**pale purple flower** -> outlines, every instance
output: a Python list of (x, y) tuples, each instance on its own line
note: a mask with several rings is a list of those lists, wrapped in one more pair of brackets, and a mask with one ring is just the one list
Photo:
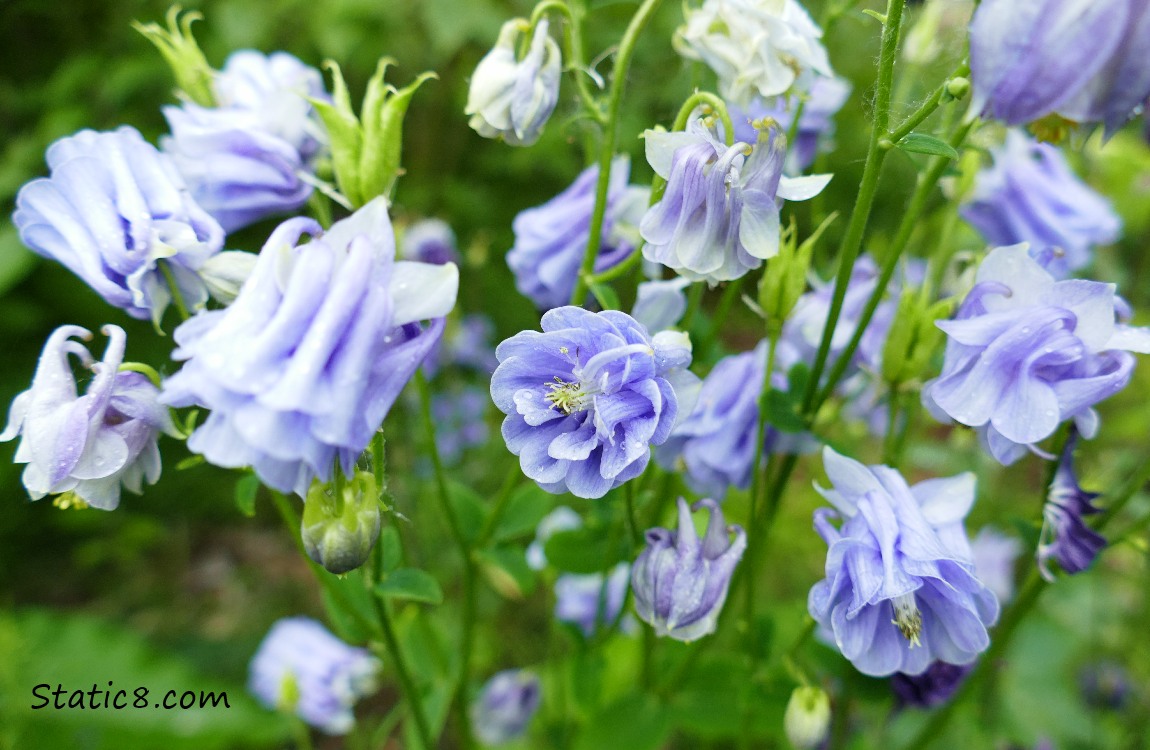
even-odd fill
[[(186, 361), (182, 369), (165, 382), (163, 400), (171, 405), (205, 407), (211, 412), (187, 441), (190, 448), (214, 464), (227, 467), (251, 466), (269, 487), (305, 495), (313, 478), (329, 481), (337, 459), (348, 474), (378, 428), (396, 398), (441, 333), (444, 317), (454, 305), (458, 280), (454, 264), (439, 266), (394, 260), (394, 240), (385, 198), (378, 198), (324, 232), (314, 220), (290, 219), (274, 231), (262, 250), (254, 272), (230, 308), (197, 315), (177, 329), (175, 358)], [(313, 239), (300, 245), (304, 233)]]
[[(143, 373), (121, 370), (127, 337), (120, 327), (107, 324), (100, 331), (109, 338), (103, 361), (96, 361), (83, 344), (73, 339), (91, 340), (91, 332), (78, 326), (61, 326), (50, 335), (41, 354), (31, 388), (16, 397), (11, 406), (8, 423), (0, 437), (0, 442), (22, 437), (14, 461), (26, 465), (21, 479), (32, 500), (51, 494), (71, 493), (90, 506), (106, 510), (117, 508), (122, 487), (139, 494), (145, 482), (152, 485), (159, 479), (161, 466), (157, 440), (160, 432), (178, 436), (167, 409), (158, 403), (159, 390)], [(94, 374), (84, 395), (80, 397), (68, 357), (73, 355)]]
[(638, 287), (636, 300), (630, 314), (650, 331), (662, 331), (676, 326), (685, 313), (688, 305), (685, 291), (691, 281), (682, 277), (678, 277), (668, 280), (656, 280), (641, 282)]
[[(567, 304), (575, 286), (588, 240), (598, 178), (598, 165), (593, 165), (582, 172), (568, 188), (545, 204), (519, 212), (513, 223), (515, 243), (507, 255), (507, 264), (515, 275), (517, 289), (543, 310)], [(621, 155), (612, 162), (606, 209), (603, 223), (600, 249), (594, 265), (594, 272), (601, 272), (620, 263), (634, 251), (637, 243), (631, 229), (637, 225), (647, 202), (647, 189), (628, 185), (629, 159)]]
[(311, 195), (315, 160), (323, 147), (325, 133), (307, 98), (327, 99), (321, 74), (284, 51), (268, 55), (245, 49), (231, 55), (213, 83), (218, 107), (204, 107), (191, 102), (162, 109), (173, 133), (162, 144), (190, 186), (194, 198), (230, 232), (267, 217), (300, 209)]
[(501, 343), (496, 351), (500, 364), (491, 378), (491, 395), (497, 407), (507, 416), (501, 429), (509, 450), (520, 457), (521, 470), (547, 491), (555, 493), (569, 492), (583, 498), (597, 498), (642, 473), (648, 463), (651, 447), (667, 440), (680, 409), (688, 412), (690, 404), (680, 403), (696, 379), (686, 370), (691, 358), (690, 342), (684, 333), (664, 332), (653, 337), (631, 317), (619, 311), (593, 312), (570, 306), (551, 310), (542, 316), (542, 333), (526, 330)]
[(1142, 0), (984, 0), (975, 11), (970, 30), (970, 59), (973, 88), (972, 113), (989, 115), (1014, 126), (1055, 114), (1078, 123), (1104, 123), (1108, 137), (1133, 117), (1150, 95), (1150, 67), (1145, 64), (1150, 48), (1150, 6)]
[(745, 108), (731, 105), (730, 112), (736, 141), (752, 143), (758, 138), (753, 122), (769, 117), (777, 121), (784, 132), (789, 132), (801, 101), (803, 102), (795, 140), (788, 152), (785, 168), (788, 173), (795, 174), (802, 172), (813, 164), (820, 146), (834, 135), (834, 117), (845, 103), (851, 92), (851, 85), (843, 79), (819, 76), (813, 82), (806, 98), (777, 96), (769, 100), (756, 98)]
[(512, 669), (499, 672), (487, 681), (478, 698), (471, 708), (471, 715), (476, 737), (486, 745), (501, 745), (516, 739), (525, 733), (541, 702), (541, 685), (538, 677), (529, 671)]
[(425, 219), (414, 223), (403, 231), (400, 244), (400, 254), (402, 259), (434, 264), (459, 263), (459, 254), (456, 244), (456, 237), (450, 226), (445, 221), (438, 219)]
[(605, 576), (601, 574), (562, 574), (556, 580), (554, 589), (556, 598), (555, 616), (557, 620), (578, 626), (585, 636), (589, 638), (603, 625), (614, 622), (621, 612), (630, 578), (630, 564), (621, 561)]
[(478, 64), (472, 76), (465, 113), (470, 116), (469, 126), (485, 138), (501, 138), (511, 146), (529, 146), (537, 141), (557, 102), (562, 68), (561, 54), (558, 45), (548, 34), (548, 21), (542, 18), (535, 26), (526, 56), (519, 60), (517, 51), (524, 33), (530, 29), (530, 23), (518, 17), (503, 24), (496, 44)]
[(695, 510), (705, 506), (709, 512), (709, 521), (704, 537), (700, 541), (691, 516), (691, 508), (683, 498), (678, 498), (678, 533), (659, 527), (646, 531), (646, 546), (634, 563), (631, 578), (636, 610), (640, 618), (652, 626), (657, 635), (688, 642), (713, 633), (726, 598), (732, 575), (746, 547), (746, 534), (740, 525), (727, 526), (719, 505), (714, 500), (704, 499), (694, 505)]
[(1134, 328), (1116, 322), (1117, 313), (1126, 307), (1115, 295), (1115, 285), (1083, 280), (1057, 281), (1028, 255), (1026, 244), (994, 249), (979, 266), (974, 287), (959, 308), (955, 319), (936, 324), (949, 336), (941, 376), (925, 385), (922, 402), (941, 420), (951, 419), (979, 430), (991, 454), (1006, 466), (1025, 454), (1027, 448), (1051, 435), (1062, 421), (1074, 420), (1080, 432), (1089, 439), (1097, 433), (1099, 417), (1092, 407), (1123, 388), (1130, 380), (1135, 359), (1129, 352), (1150, 352), (1150, 329)]
[(441, 459), (448, 465), (458, 463), (465, 450), (485, 443), (489, 432), (485, 417), (490, 400), (485, 389), (477, 387), (465, 387), (458, 390), (434, 394), (431, 401), (431, 411), (436, 424), (436, 440)]
[(168, 271), (188, 309), (197, 310), (207, 301), (208, 291), (198, 272), (205, 262), (222, 249), (224, 230), (192, 197), (169, 157), (160, 153), (133, 128), (123, 127), (111, 132), (82, 131), (52, 143), (45, 156), (52, 176), (31, 181), (19, 191), (13, 221), (23, 242), (36, 253), (58, 261), (86, 282), (108, 303), (126, 310), (133, 317), (158, 321), (173, 296), (164, 269)]
[(1093, 504), (1099, 493), (1085, 491), (1079, 485), (1073, 466), (1073, 456), (1078, 436), (1072, 431), (1061, 456), (1043, 508), (1043, 525), (1036, 554), (1038, 569), (1047, 580), (1055, 580), (1049, 566), (1050, 559), (1055, 559), (1066, 574), (1075, 574), (1087, 569), (1106, 545), (1106, 538), (1086, 524), (1084, 517), (1100, 512)]
[(262, 704), (271, 709), (292, 712), (310, 725), (330, 735), (344, 735), (351, 731), (355, 723), (353, 707), (359, 699), (375, 691), (381, 663), (365, 649), (352, 647), (335, 637), (320, 622), (304, 617), (278, 619), (262, 641), (249, 666), (248, 688)]
[(581, 516), (568, 506), (559, 506), (553, 510), (540, 521), (536, 528), (535, 538), (526, 550), (526, 560), (529, 567), (534, 570), (543, 570), (548, 565), (545, 553), (545, 546), (550, 537), (558, 532), (578, 529), (582, 527), (583, 523)]
[(818, 194), (830, 180), (830, 174), (791, 178), (783, 176), (785, 138), (776, 125), (760, 132), (754, 144), (737, 142), (728, 148), (701, 119), (690, 121), (686, 131), (669, 132), (649, 130), (644, 133), (647, 160), (657, 174), (668, 182), (662, 199), (648, 209), (640, 224), (644, 257), (673, 269), (683, 277), (715, 283), (739, 278), (778, 253), (780, 238), (779, 213), (783, 200), (805, 200)]
[[(719, 361), (703, 381), (693, 410), (673, 431), (667, 442), (656, 450), (657, 461), (667, 470), (685, 470), (687, 483), (697, 492), (722, 497), (730, 487), (745, 489), (750, 485), (757, 436), (758, 402), (766, 359), (767, 343), (764, 339), (754, 350), (726, 357)], [(764, 435), (764, 455), (774, 452), (790, 453), (809, 450), (810, 439), (802, 433), (785, 433), (769, 426)], [(783, 391), (787, 389), (785, 362), (779, 361), (772, 375), (772, 387)]]
[(1009, 130), (1003, 147), (992, 150), (993, 166), (978, 173), (973, 194), (960, 210), (961, 215), (980, 232), (989, 245), (997, 246), (1029, 242), (1031, 255), (1056, 278), (1062, 278), (1090, 263), (1093, 247), (1114, 242), (1120, 236), (1121, 222), (1108, 201), (1076, 177), (1059, 150), (1052, 146), (1034, 141), (1018, 130)]
[(817, 76), (833, 76), (822, 40), (822, 31), (797, 0), (705, 0), (701, 7), (685, 12), (685, 25), (676, 32), (675, 47), (684, 57), (704, 61), (717, 74), (721, 96), (745, 107), (755, 96), (771, 97), (794, 90), (807, 91)]
[[(920, 675), (936, 660), (959, 665), (972, 663), (989, 645), (988, 627), (995, 623), (1000, 607), (992, 592), (976, 577), (972, 555), (962, 522), (975, 498), (974, 475), (967, 473), (948, 478), (927, 480), (910, 487), (897, 471), (885, 466), (865, 466), (828, 448), (822, 453), (832, 489), (816, 488), (835, 508), (815, 510), (814, 526), (829, 546), (824, 578), (810, 590), (808, 609), (823, 631), (858, 670), (869, 676)], [(833, 518), (842, 520), (839, 529), (831, 524)]]
[(976, 574), (995, 595), (999, 602), (1005, 604), (1014, 597), (1015, 561), (1022, 551), (1022, 542), (1017, 538), (1003, 533), (991, 526), (984, 526), (972, 540), (971, 545)]
[(918, 675), (910, 675), (898, 673), (891, 676), (891, 687), (895, 695), (897, 705), (901, 708), (912, 707), (928, 709), (943, 705), (949, 701), (973, 669), (973, 664), (956, 665), (938, 661), (931, 664), (925, 671)]

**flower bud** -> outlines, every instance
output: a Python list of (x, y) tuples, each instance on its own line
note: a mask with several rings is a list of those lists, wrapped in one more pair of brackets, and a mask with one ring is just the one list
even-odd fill
[(790, 743), (799, 750), (808, 750), (819, 746), (827, 736), (830, 724), (831, 714), (829, 697), (826, 692), (817, 687), (806, 686), (796, 688), (789, 699), (784, 716), (784, 729)]
[(306, 498), (301, 529), (301, 537), (308, 556), (334, 575), (346, 573), (364, 564), (378, 537), (380, 530), (379, 495), (374, 476), (368, 472), (358, 472), (339, 490), (341, 496), (328, 492), (328, 486), (318, 481), (314, 482)]
[(899, 324), (891, 326), (883, 351), (882, 362), (882, 378), (892, 386), (909, 382), (923, 375), (930, 366), (933, 356), (944, 342), (944, 332), (935, 325), (936, 320), (948, 318), (954, 305), (950, 299), (932, 302), (927, 285), (917, 289), (905, 289), (900, 297), (894, 319)]
[(493, 676), (485, 685), (479, 698), (471, 707), (471, 714), (476, 736), (486, 745), (500, 745), (521, 737), (539, 707), (541, 698), (539, 678), (524, 670), (505, 670)]
[(167, 14), (167, 30), (155, 23), (143, 24), (133, 22), (133, 27), (155, 45), (170, 66), (176, 79), (178, 89), (196, 104), (206, 107), (214, 106), (215, 100), (212, 83), (214, 72), (201, 51), (191, 31), (191, 26), (194, 21), (202, 19), (202, 14), (190, 11), (180, 16), (181, 8), (177, 5), (171, 7)]
[(797, 226), (793, 223), (782, 231), (779, 254), (768, 263), (758, 287), (758, 303), (768, 324), (768, 328), (781, 332), (783, 325), (805, 290), (814, 246), (823, 232), (837, 215), (832, 213), (802, 244), (797, 244)]
[[(704, 499), (694, 507), (706, 506), (711, 513), (705, 537), (700, 541), (693, 524), (691, 510), (683, 498), (678, 501), (679, 525), (677, 536), (665, 528), (653, 528), (646, 533), (647, 546), (635, 562), (632, 573), (632, 586), (638, 616), (655, 628), (656, 634), (687, 642), (712, 633), (726, 597), (732, 574), (746, 547), (746, 534), (740, 526), (727, 527), (720, 508), (714, 500)], [(733, 531), (736, 536), (732, 543), (728, 535)]]

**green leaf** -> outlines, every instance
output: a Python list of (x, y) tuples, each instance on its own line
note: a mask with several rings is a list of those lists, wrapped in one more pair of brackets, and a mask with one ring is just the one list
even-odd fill
[(522, 485), (513, 492), (496, 526), (493, 537), (497, 541), (503, 541), (533, 533), (541, 520), (551, 511), (553, 504), (552, 496), (532, 481)]
[(483, 572), (494, 589), (503, 597), (514, 600), (520, 600), (533, 591), (536, 584), (536, 574), (527, 564), (524, 549), (515, 547), (500, 547), (481, 551), (477, 553)]
[(771, 389), (767, 395), (767, 421), (770, 426), (782, 432), (797, 433), (806, 431), (807, 427), (799, 414), (801, 403), (801, 394), (796, 392), (790, 393)]
[(244, 516), (251, 517), (255, 516), (255, 503), (260, 483), (258, 477), (252, 473), (247, 473), (236, 482), (235, 491), (235, 499), (236, 505), (239, 510)]
[(602, 572), (627, 557), (627, 542), (620, 534), (613, 548), (606, 529), (585, 527), (580, 529), (560, 531), (554, 534), (548, 539), (545, 548), (545, 555), (549, 563), (560, 570), (585, 574)]
[(402, 568), (387, 574), (383, 581), (376, 585), (375, 593), (384, 598), (398, 600), (405, 600), (438, 605), (444, 601), (443, 593), (436, 579), (425, 571), (413, 568)]
[(936, 137), (920, 133), (910, 133), (897, 143), (897, 147), (906, 152), (943, 156), (952, 159), (956, 159), (960, 156), (957, 151), (946, 142)]
[(598, 282), (591, 282), (589, 286), (592, 293), (603, 310), (619, 310), (621, 305), (618, 295), (615, 291), (609, 284)]
[(576, 750), (601, 750), (605, 748), (626, 748), (630, 750), (653, 750), (662, 746), (668, 738), (672, 727), (670, 710), (653, 695), (631, 694), (611, 704), (591, 718), (583, 733), (579, 736), (574, 746)]
[(386, 572), (392, 572), (398, 567), (401, 561), (401, 540), (397, 529), (393, 526), (387, 525), (382, 528), (377, 544), (381, 549), (383, 569)]
[(474, 543), (485, 525), (488, 512), (487, 504), (484, 499), (468, 486), (457, 482), (449, 482), (449, 497), (453, 512), (463, 537), (468, 543)]
[(337, 635), (350, 643), (364, 643), (378, 636), (377, 630), (375, 606), (371, 592), (367, 587), (362, 569), (354, 570), (341, 576), (335, 576), (317, 565), (313, 568), (322, 588), (321, 593), (325, 607)]

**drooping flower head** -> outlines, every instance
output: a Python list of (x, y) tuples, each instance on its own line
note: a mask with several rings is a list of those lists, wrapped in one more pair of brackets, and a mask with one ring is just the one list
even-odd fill
[[(599, 166), (593, 165), (582, 172), (568, 188), (545, 204), (519, 212), (513, 223), (515, 243), (507, 255), (507, 264), (515, 275), (517, 289), (543, 310), (568, 304), (576, 281), (589, 237)], [(628, 185), (629, 161), (624, 155), (613, 160), (599, 253), (594, 264), (594, 272), (601, 272), (625, 260), (635, 249), (637, 243), (632, 231), (637, 225), (647, 204), (648, 189)]]
[(485, 138), (501, 138), (511, 146), (529, 146), (537, 141), (558, 100), (562, 61), (558, 45), (548, 34), (548, 20), (542, 18), (535, 27), (527, 54), (520, 61), (517, 51), (523, 34), (532, 28), (525, 19), (517, 18), (506, 22), (502, 27), (496, 44), (478, 64), (472, 76), (465, 113), (470, 116), (469, 126)]
[(1061, 456), (1043, 508), (1043, 526), (1036, 554), (1038, 566), (1042, 575), (1050, 581), (1054, 578), (1048, 565), (1052, 557), (1066, 574), (1075, 574), (1086, 570), (1106, 545), (1106, 538), (1085, 523), (1084, 517), (1100, 512), (1092, 503), (1100, 493), (1088, 492), (1080, 488), (1073, 466), (1073, 455), (1078, 436), (1072, 431)]
[(936, 324), (949, 336), (942, 373), (923, 388), (923, 403), (941, 420), (951, 419), (979, 430), (991, 454), (1006, 466), (1025, 454), (1027, 448), (1051, 435), (1062, 421), (1073, 420), (1084, 437), (1093, 437), (1098, 428), (1098, 417), (1092, 406), (1122, 389), (1129, 382), (1135, 359), (1129, 352), (1150, 352), (1150, 330), (1134, 328), (1116, 322), (1117, 312), (1125, 307), (1115, 295), (1115, 285), (1083, 280), (1057, 281), (1029, 256), (1026, 244), (994, 249), (979, 266), (975, 285), (958, 309), (955, 319)]
[[(815, 528), (829, 545), (825, 578), (810, 589), (809, 612), (848, 660), (864, 675), (887, 676), (897, 672), (919, 676), (936, 660), (959, 665), (971, 663), (990, 644), (987, 630), (997, 619), (999, 605), (992, 592), (976, 577), (970, 548), (962, 523), (974, 500), (973, 474), (924, 481), (910, 487), (898, 472), (886, 466), (865, 466), (826, 447), (823, 454), (825, 468), (833, 486), (819, 491), (835, 508), (815, 510)], [(834, 517), (842, 520), (839, 529), (831, 524)]]
[(829, 174), (794, 178), (782, 176), (786, 139), (775, 124), (760, 131), (754, 145), (738, 141), (727, 147), (701, 119), (690, 121), (685, 132), (645, 131), (646, 157), (656, 173), (668, 182), (662, 199), (647, 210), (640, 225), (644, 257), (674, 269), (678, 274), (694, 280), (727, 281), (741, 277), (778, 253), (780, 238), (779, 213), (783, 199), (804, 200), (818, 194), (830, 179)]
[(939, 661), (930, 664), (925, 671), (918, 675), (910, 675), (899, 673), (892, 675), (890, 684), (895, 695), (897, 706), (901, 708), (910, 707), (930, 709), (947, 703), (973, 669), (973, 664), (957, 665)]
[(301, 208), (312, 193), (312, 181), (308, 180), (326, 137), (308, 98), (327, 99), (321, 74), (285, 51), (267, 55), (251, 50), (233, 52), (214, 80), (217, 107), (206, 107), (190, 102), (162, 109), (173, 133), (162, 144), (188, 183), (196, 200), (230, 232), (273, 215)]
[(539, 707), (541, 700), (541, 686), (537, 676), (528, 671), (511, 669), (499, 672), (487, 681), (478, 698), (471, 708), (471, 714), (476, 736), (486, 745), (499, 745), (507, 743), (523, 735)]
[(1145, 64), (1150, 38), (1150, 6), (1141, 0), (986, 0), (977, 7), (970, 27), (970, 59), (973, 88), (972, 113), (989, 115), (1014, 126), (1055, 114), (1077, 123), (1104, 123), (1108, 136), (1124, 125), (1150, 96), (1150, 67)]
[(351, 731), (355, 722), (353, 708), (356, 701), (375, 691), (381, 663), (365, 649), (351, 647), (334, 636), (320, 623), (304, 616), (278, 620), (262, 641), (249, 666), (249, 690), (268, 708), (292, 712), (311, 725), (330, 735), (344, 735)]
[(730, 113), (736, 140), (752, 144), (758, 137), (752, 123), (768, 118), (773, 118), (784, 132), (789, 132), (801, 101), (802, 105), (796, 137), (787, 154), (785, 172), (796, 175), (811, 166), (819, 149), (820, 144), (830, 139), (834, 132), (834, 117), (846, 102), (851, 90), (850, 84), (842, 79), (819, 76), (815, 79), (806, 98), (778, 96), (768, 100), (756, 98), (746, 107), (731, 106)]
[[(120, 327), (108, 324), (100, 331), (109, 338), (103, 361), (96, 361), (83, 344), (73, 339), (91, 340), (91, 332), (78, 326), (61, 326), (50, 335), (40, 358), (31, 388), (15, 397), (0, 442), (22, 436), (14, 462), (27, 464), (21, 480), (33, 501), (50, 494), (70, 493), (84, 503), (107, 511), (117, 508), (122, 487), (139, 494), (144, 483), (153, 484), (159, 479), (161, 466), (157, 440), (160, 432), (178, 436), (167, 409), (157, 402), (158, 389), (143, 373), (121, 370), (127, 337)], [(95, 374), (83, 396), (78, 395), (76, 382), (68, 358), (71, 354)]]
[(746, 107), (756, 96), (765, 98), (785, 94), (793, 90), (809, 91), (817, 75), (829, 77), (833, 75), (821, 38), (822, 32), (797, 0), (705, 0), (700, 8), (686, 12), (686, 24), (677, 31), (675, 39), (676, 49), (685, 57), (705, 62), (718, 76), (720, 93), (724, 99)]
[[(660, 465), (669, 470), (685, 467), (687, 483), (697, 492), (722, 497), (730, 487), (746, 489), (750, 484), (758, 430), (758, 396), (762, 386), (767, 344), (763, 340), (754, 350), (726, 357), (719, 361), (702, 382), (694, 410), (675, 428), (667, 442), (656, 450), (656, 457)], [(783, 433), (769, 426), (764, 435), (764, 455), (773, 452), (795, 452), (806, 450), (809, 439), (800, 434)], [(786, 391), (787, 384), (785, 363), (778, 363), (772, 375), (772, 387)]]
[(222, 228), (192, 197), (168, 156), (161, 154), (133, 128), (126, 127), (110, 132), (83, 131), (52, 143), (45, 156), (52, 176), (31, 181), (19, 191), (13, 221), (23, 242), (38, 254), (56, 260), (76, 274), (110, 304), (124, 309), (135, 318), (159, 320), (172, 297), (167, 270), (186, 306), (194, 311), (205, 303), (209, 293), (197, 270), (221, 249), (225, 236)]
[[(310, 219), (291, 219), (275, 230), (265, 245), (252, 275), (231, 307), (198, 315), (177, 329), (175, 358), (186, 361), (182, 369), (164, 383), (163, 401), (176, 406), (200, 405), (212, 411), (189, 439), (188, 446), (214, 464), (227, 467), (251, 466), (268, 486), (305, 496), (313, 478), (329, 481), (337, 458), (348, 475), (394, 401), (443, 330), (443, 318), (454, 305), (459, 275), (454, 264), (439, 266), (394, 260), (395, 247), (385, 199), (379, 197), (325, 232)], [(313, 239), (300, 245), (304, 233)], [(432, 319), (427, 328), (418, 321)]]
[(656, 635), (689, 642), (714, 632), (734, 570), (746, 547), (746, 534), (740, 526), (727, 526), (718, 503), (709, 499), (701, 500), (694, 508), (706, 507), (710, 514), (707, 530), (701, 541), (691, 518), (691, 509), (683, 498), (678, 498), (679, 521), (677, 533), (661, 527), (646, 531), (646, 545), (632, 567), (632, 589), (638, 616), (655, 629)]
[(562, 574), (556, 580), (554, 589), (556, 600), (554, 615), (557, 620), (577, 625), (586, 637), (592, 637), (600, 626), (614, 622), (621, 612), (630, 578), (630, 564), (621, 561), (605, 576), (601, 574)]
[(509, 450), (520, 457), (521, 469), (544, 489), (555, 494), (568, 491), (582, 498), (597, 498), (642, 473), (648, 463), (651, 445), (659, 445), (667, 439), (674, 423), (686, 391), (696, 379), (686, 370), (691, 358), (690, 343), (685, 334), (664, 332), (652, 337), (632, 317), (617, 311), (592, 312), (571, 306), (553, 309), (542, 316), (542, 332), (524, 331), (503, 342), (496, 350), (500, 364), (491, 378), (491, 395), (497, 407), (507, 416), (501, 429)]
[(1064, 278), (1071, 272), (1089, 264), (1094, 246), (1111, 243), (1119, 237), (1121, 222), (1107, 200), (1075, 177), (1059, 150), (1052, 146), (1035, 142), (1018, 130), (1009, 130), (1004, 146), (993, 150), (994, 166), (979, 173), (970, 199), (960, 210), (961, 215), (978, 230), (991, 246), (1002, 246), (1028, 242), (1032, 256), (1056, 278)]

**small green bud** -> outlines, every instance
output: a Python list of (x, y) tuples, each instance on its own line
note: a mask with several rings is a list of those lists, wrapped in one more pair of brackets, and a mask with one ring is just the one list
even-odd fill
[(305, 550), (310, 558), (330, 572), (339, 575), (359, 567), (365, 562), (379, 536), (380, 528), (379, 493), (374, 476), (368, 472), (357, 472), (353, 478), (337, 490), (318, 481), (313, 482), (306, 499), (301, 528), (301, 537)]
[(825, 740), (830, 726), (831, 712), (829, 697), (826, 692), (817, 687), (804, 686), (796, 688), (789, 699), (784, 715), (784, 729), (790, 743), (799, 750), (810, 750), (817, 747)]
[(953, 301), (949, 299), (932, 302), (929, 288), (925, 286), (919, 290), (905, 289), (900, 297), (895, 317), (898, 324), (892, 327), (884, 347), (882, 366), (882, 379), (893, 387), (918, 379), (924, 375), (935, 354), (944, 342), (944, 335), (935, 322), (949, 316), (953, 308)]
[(414, 93), (426, 81), (437, 76), (429, 71), (421, 74), (407, 87), (400, 89), (384, 82), (387, 68), (395, 61), (383, 57), (367, 87), (359, 117), (353, 111), (348, 90), (339, 66), (330, 60), (324, 65), (333, 75), (333, 101), (310, 100), (328, 131), (336, 180), (341, 192), (353, 208), (361, 207), (375, 197), (389, 194), (402, 170), (400, 165), (403, 120)]
[(170, 66), (176, 79), (177, 87), (190, 101), (205, 107), (213, 107), (215, 103), (214, 81), (215, 71), (208, 63), (197, 43), (191, 30), (192, 22), (202, 19), (202, 14), (192, 11), (181, 14), (181, 6), (175, 5), (170, 8), (167, 14), (167, 30), (155, 23), (142, 24), (138, 22), (132, 22), (133, 28), (147, 38), (158, 49)]
[(780, 332), (784, 322), (805, 290), (815, 244), (829, 225), (837, 218), (837, 213), (831, 213), (810, 236), (797, 246), (797, 228), (794, 221), (782, 231), (779, 254), (768, 261), (759, 284), (757, 302), (766, 319), (768, 331)]
[(955, 77), (947, 81), (945, 91), (948, 96), (955, 100), (960, 100), (964, 98), (969, 94), (971, 87), (970, 81), (964, 77)]

